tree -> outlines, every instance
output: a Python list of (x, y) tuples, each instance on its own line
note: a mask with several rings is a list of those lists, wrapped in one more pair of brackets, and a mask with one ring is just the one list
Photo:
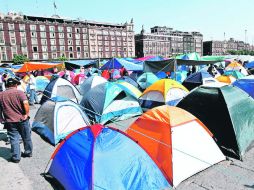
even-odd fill
[(57, 60), (62, 61), (67, 61), (68, 59), (64, 56), (60, 56), (62, 57), (58, 57)]
[(14, 65), (25, 64), (23, 63), (29, 61), (29, 60), (26, 56), (22, 55), (14, 55), (13, 61), (12, 59)]

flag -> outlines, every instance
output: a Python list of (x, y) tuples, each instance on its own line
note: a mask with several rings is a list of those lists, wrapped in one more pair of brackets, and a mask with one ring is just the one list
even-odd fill
[(57, 7), (55, 1), (54, 2), (54, 8), (57, 9)]

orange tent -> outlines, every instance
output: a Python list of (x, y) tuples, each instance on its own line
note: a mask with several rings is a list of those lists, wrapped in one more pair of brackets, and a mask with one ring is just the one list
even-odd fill
[(50, 63), (34, 62), (25, 62), (23, 66), (18, 70), (15, 72), (27, 72), (37, 70), (43, 70), (56, 67), (63, 67), (63, 63), (57, 64)]
[(154, 108), (148, 111), (141, 116), (127, 129), (126, 133), (136, 141), (145, 149), (161, 170), (171, 185), (176, 186), (182, 181), (194, 174), (203, 170), (210, 166), (206, 163), (214, 164), (226, 159), (214, 141), (210, 132), (196, 117), (181, 108), (164, 105), (159, 107)]
[(232, 76), (231, 75), (227, 76), (222, 75), (216, 78), (219, 82), (221, 82), (229, 84), (234, 83), (232, 82), (237, 81), (235, 80), (237, 79)]

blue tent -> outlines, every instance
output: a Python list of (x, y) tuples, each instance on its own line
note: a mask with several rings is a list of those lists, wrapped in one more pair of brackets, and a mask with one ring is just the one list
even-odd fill
[(144, 90), (148, 87), (152, 85), (154, 83), (160, 79), (157, 76), (151, 72), (148, 72), (144, 73), (140, 76), (138, 77), (137, 82), (142, 90)]
[(243, 78), (235, 81), (232, 85), (236, 86), (241, 89), (247, 93), (253, 98), (254, 98), (254, 78), (250, 78), (246, 77), (248, 78)]
[(56, 179), (65, 189), (72, 190), (108, 189), (144, 189), (155, 190), (168, 188), (172, 188), (161, 171), (155, 163), (145, 151), (135, 142), (124, 134), (112, 128), (107, 128), (100, 125), (94, 125), (74, 132), (67, 137), (65, 141), (62, 142), (51, 157), (52, 161), (48, 173)]
[(131, 71), (142, 71), (143, 69), (143, 65), (132, 63), (134, 62), (130, 62), (123, 59), (118, 58), (114, 58), (110, 60), (106, 63), (99, 69), (103, 70), (116, 69), (121, 69), (123, 66), (126, 70)]
[(148, 61), (159, 61), (166, 60), (161, 56), (156, 56), (154, 57), (153, 57), (147, 60)]
[(245, 64), (245, 68), (251, 69), (254, 68), (254, 61), (250, 62)]

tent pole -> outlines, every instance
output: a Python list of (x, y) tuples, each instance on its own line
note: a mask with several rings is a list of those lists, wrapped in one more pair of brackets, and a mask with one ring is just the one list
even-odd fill
[(174, 76), (176, 82), (177, 80), (176, 70), (177, 64), (177, 60), (175, 58), (174, 63)]

